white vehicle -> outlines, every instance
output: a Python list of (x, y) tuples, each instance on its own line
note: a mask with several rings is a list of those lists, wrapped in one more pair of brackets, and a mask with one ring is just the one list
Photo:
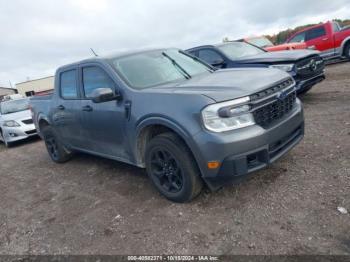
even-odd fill
[(37, 132), (33, 123), (31, 112), (29, 109), (29, 101), (28, 97), (23, 99), (18, 99), (14, 100), (4, 101), (0, 103), (0, 139), (8, 148), (12, 142), (24, 139), (37, 134)]
[(8, 95), (4, 96), (3, 100), (5, 101), (19, 99), (26, 98), (20, 94), (11, 94), (13, 95)]

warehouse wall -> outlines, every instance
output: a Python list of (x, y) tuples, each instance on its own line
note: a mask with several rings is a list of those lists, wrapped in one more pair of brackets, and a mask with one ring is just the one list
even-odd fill
[(15, 90), (11, 89), (5, 88), (0, 87), (0, 96), (10, 95), (11, 94), (15, 94)]
[(16, 88), (17, 88), (19, 94), (26, 96), (29, 96), (34, 94), (35, 93), (47, 91), (54, 89), (54, 78), (55, 77), (51, 76), (49, 77), (33, 80), (32, 80), (16, 84)]

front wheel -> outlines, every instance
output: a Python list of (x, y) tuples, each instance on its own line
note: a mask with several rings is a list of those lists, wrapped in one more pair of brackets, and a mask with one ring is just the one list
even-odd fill
[(43, 128), (42, 132), (46, 147), (49, 155), (54, 162), (58, 163), (62, 163), (66, 162), (71, 159), (72, 155), (72, 153), (67, 150), (60, 141), (54, 131), (50, 126), (47, 126)]
[(203, 185), (196, 162), (188, 148), (178, 136), (172, 133), (163, 133), (153, 138), (148, 144), (146, 150), (146, 167), (148, 175), (158, 191), (168, 199), (175, 202), (188, 202), (197, 196), (201, 191)]

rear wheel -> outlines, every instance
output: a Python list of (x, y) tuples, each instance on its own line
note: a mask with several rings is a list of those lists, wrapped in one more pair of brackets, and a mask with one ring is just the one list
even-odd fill
[(45, 143), (48, 153), (53, 161), (57, 163), (62, 163), (66, 162), (71, 159), (72, 155), (72, 153), (67, 150), (60, 141), (59, 139), (53, 130), (50, 126), (47, 126), (43, 128), (42, 132)]
[(147, 172), (151, 180), (160, 193), (170, 200), (177, 202), (188, 202), (197, 196), (201, 191), (203, 184), (200, 177), (200, 173), (195, 160), (187, 147), (181, 139), (176, 135), (172, 133), (163, 133), (153, 138), (146, 147), (146, 166)]
[(345, 48), (344, 53), (347, 58), (350, 59), (350, 43), (348, 43)]

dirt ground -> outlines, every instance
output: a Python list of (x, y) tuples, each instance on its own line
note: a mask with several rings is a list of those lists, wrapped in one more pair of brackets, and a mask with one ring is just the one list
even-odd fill
[(350, 211), (350, 62), (327, 67), (327, 80), (316, 86), (302, 98), (305, 107), (306, 131), (304, 140), (288, 154), (269, 168), (256, 173), (255, 177), (236, 186), (229, 186), (215, 193), (205, 192), (189, 204), (174, 204), (161, 197), (152, 186), (143, 170), (124, 164), (87, 155), (78, 155), (72, 161), (61, 165), (51, 162), (42, 141), (35, 139), (21, 143), (8, 150), (0, 143), (0, 254), (211, 254), (350, 254), (350, 214), (341, 214), (336, 208), (341, 206)]

